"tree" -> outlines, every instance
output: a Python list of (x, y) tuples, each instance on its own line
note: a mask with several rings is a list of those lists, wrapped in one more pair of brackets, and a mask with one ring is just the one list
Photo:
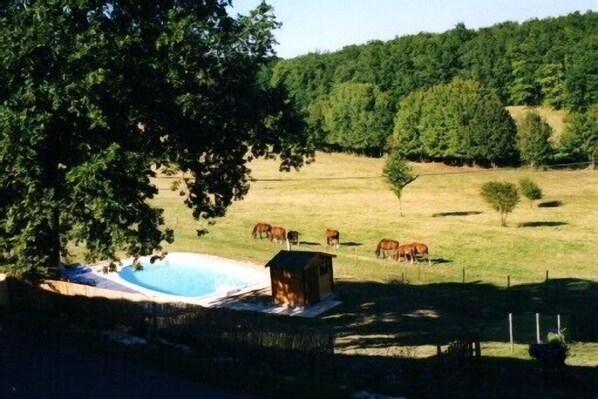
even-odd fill
[(479, 98), (473, 108), (473, 114), (468, 124), (463, 130), (466, 134), (463, 140), (464, 151), (468, 158), (474, 161), (474, 163), (486, 166), (507, 165), (512, 165), (519, 161), (519, 154), (516, 145), (516, 128), (515, 123), (504, 106), (496, 95), (490, 93)]
[(419, 90), (411, 93), (399, 103), (399, 110), (396, 115), (393, 136), (395, 148), (410, 159), (431, 159), (449, 162), (459, 162), (478, 163), (483, 165), (512, 164), (518, 159), (515, 143), (516, 132), (514, 122), (496, 95), (477, 82), (471, 80), (455, 79), (451, 83), (434, 86), (426, 90)]
[(598, 156), (598, 104), (594, 104), (584, 112), (574, 113), (571, 117), (568, 128), (562, 139), (562, 145), (567, 153), (575, 158), (590, 162), (592, 169), (596, 169), (596, 159)]
[(370, 84), (349, 82), (335, 86), (328, 97), (328, 105), (325, 110), (324, 117), (328, 143), (339, 147), (345, 150), (358, 151), (380, 154), (388, 137), (392, 130), (392, 106), (389, 96), (381, 91), (377, 86)]
[(480, 194), (485, 201), (491, 206), (491, 208), (500, 213), (501, 223), (502, 226), (507, 226), (506, 221), (508, 214), (512, 212), (519, 201), (520, 197), (516, 187), (514, 184), (507, 182), (490, 181), (482, 185)]
[(549, 141), (553, 132), (551, 127), (542, 118), (537, 112), (528, 112), (524, 121), (520, 127), (517, 134), (517, 145), (522, 159), (527, 162), (533, 167), (541, 165), (550, 159), (552, 155), (552, 149)]
[(278, 26), (269, 7), (263, 3), (247, 16), (228, 17), (226, 1), (144, 1), (82, 0), (75, 2), (11, 1), (0, 4), (0, 203), (0, 260), (14, 265), (14, 274), (43, 275), (56, 271), (61, 257), (67, 256), (67, 243), (85, 244), (88, 262), (100, 258), (116, 258), (120, 250), (132, 255), (145, 254), (173, 238), (172, 230), (165, 227), (162, 210), (148, 202), (158, 191), (151, 179), (162, 165), (175, 166), (191, 178), (185, 180), (185, 203), (193, 209), (194, 218), (221, 217), (233, 200), (242, 199), (250, 187), (247, 163), (252, 157), (280, 155), (282, 170), (299, 167), (310, 153), (301, 134), (295, 130), (297, 115), (289, 112), (280, 92), (260, 89), (256, 77), (260, 67), (272, 58), (273, 29)]
[(398, 151), (393, 150), (390, 154), (386, 162), (383, 172), (384, 178), (399, 200), (399, 205), (400, 215), (403, 216), (402, 211), (402, 205), (401, 201), (403, 188), (415, 180), (418, 176), (412, 174), (412, 171), (403, 157)]
[(520, 180), (519, 185), (520, 186), (522, 195), (527, 198), (530, 202), (530, 209), (533, 205), (534, 201), (542, 199), (543, 196), (542, 191), (538, 185), (533, 181), (529, 178), (524, 178)]

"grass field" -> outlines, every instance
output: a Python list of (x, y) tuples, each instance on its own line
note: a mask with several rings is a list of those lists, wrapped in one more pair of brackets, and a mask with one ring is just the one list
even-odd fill
[[(226, 216), (210, 226), (192, 219), (189, 210), (182, 206), (179, 194), (169, 190), (171, 179), (159, 178), (156, 182), (161, 191), (155, 203), (164, 208), (167, 222), (176, 229), (176, 240), (167, 250), (199, 252), (264, 264), (283, 246), (250, 237), (252, 227), (258, 220), (300, 231), (301, 250), (330, 251), (336, 254), (335, 265), (336, 292), (343, 304), (322, 317), (322, 323), (336, 332), (338, 353), (401, 356), (409, 346), (417, 356), (427, 356), (435, 350), (435, 344), (445, 342), (465, 331), (474, 329), (482, 331), (486, 353), (496, 356), (510, 355), (508, 344), (507, 314), (513, 312), (517, 321), (515, 339), (521, 346), (534, 340), (534, 311), (542, 314), (542, 335), (555, 324), (556, 314), (563, 314), (563, 326), (580, 325), (575, 309), (595, 309), (589, 319), (590, 340), (595, 342), (596, 304), (598, 297), (598, 276), (595, 259), (598, 251), (598, 172), (589, 170), (540, 171), (525, 169), (481, 169), (465, 167), (450, 167), (440, 164), (413, 164), (419, 177), (403, 191), (403, 218), (399, 213), (398, 200), (388, 189), (380, 175), (385, 160), (341, 154), (317, 154), (317, 162), (297, 172), (279, 173), (274, 161), (258, 161), (251, 164), (255, 181), (246, 199), (235, 203)], [(542, 188), (545, 198), (532, 206), (523, 199), (508, 219), (508, 227), (500, 227), (499, 215), (484, 203), (479, 194), (481, 183), (490, 180), (517, 182), (524, 177), (530, 177)], [(377, 242), (385, 237), (407, 242), (415, 240), (427, 243), (431, 251), (432, 265), (414, 265), (376, 258), (374, 252)], [(576, 365), (598, 366), (598, 347), (590, 345), (572, 353), (571, 359)], [(341, 246), (337, 249), (326, 249), (323, 232), (327, 227), (341, 231)], [(195, 230), (205, 228), (210, 232), (199, 238)], [(508, 277), (512, 288), (506, 289)]]
[[(461, 281), (464, 268), (466, 280), (505, 285), (509, 275), (513, 284), (544, 281), (547, 270), (550, 277), (598, 278), (595, 257), (598, 250), (598, 174), (592, 170), (557, 171), (457, 168), (436, 164), (414, 164), (414, 170), (420, 177), (404, 189), (402, 218), (399, 214), (398, 200), (389, 190), (380, 176), (384, 160), (340, 154), (318, 154), (316, 163), (306, 167), (299, 172), (279, 173), (274, 161), (260, 161), (252, 163), (254, 181), (248, 196), (231, 207), (227, 215), (211, 227), (191, 219), (189, 210), (182, 206), (178, 192), (169, 191), (170, 179), (158, 179), (157, 183), (161, 190), (155, 204), (164, 207), (167, 223), (176, 228), (176, 241), (169, 249), (209, 253), (263, 264), (281, 247), (269, 242), (249, 239), (252, 227), (258, 220), (300, 231), (301, 249), (324, 250), (324, 229), (333, 227), (341, 232), (341, 246), (336, 252), (335, 272), (338, 278), (383, 282), (404, 276), (413, 283), (448, 282)], [(517, 182), (524, 177), (530, 177), (542, 188), (545, 198), (532, 206), (523, 199), (508, 219), (508, 227), (500, 227), (499, 215), (485, 204), (479, 194), (481, 183), (490, 180)], [(384, 237), (397, 239), (401, 242), (422, 241), (430, 247), (433, 265), (421, 267), (374, 258), (376, 243)], [(197, 238), (196, 229), (208, 228), (209, 234)]]

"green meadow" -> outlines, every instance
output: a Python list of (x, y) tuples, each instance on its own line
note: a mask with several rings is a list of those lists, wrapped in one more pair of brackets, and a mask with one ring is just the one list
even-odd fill
[[(159, 177), (156, 181), (161, 193), (154, 203), (164, 208), (167, 224), (175, 228), (176, 241), (167, 250), (201, 252), (263, 264), (283, 246), (263, 240), (252, 240), (250, 236), (253, 225), (258, 221), (299, 231), (301, 244), (294, 249), (332, 252), (336, 254), (335, 269), (336, 278), (383, 282), (403, 277), (413, 284), (462, 281), (464, 272), (466, 281), (477, 281), (506, 286), (508, 275), (512, 285), (545, 281), (547, 271), (550, 278), (576, 278), (593, 280), (598, 277), (595, 258), (598, 249), (598, 173), (590, 170), (481, 169), (466, 167), (450, 167), (440, 164), (412, 164), (414, 171), (419, 177), (404, 189), (402, 203), (404, 217), (400, 216), (398, 199), (388, 188), (381, 176), (384, 160), (341, 154), (318, 153), (314, 164), (305, 167), (298, 172), (280, 173), (275, 162), (261, 160), (251, 163), (253, 182), (246, 198), (233, 204), (225, 217), (210, 225), (194, 220), (178, 194), (169, 189), (173, 179)], [(481, 184), (492, 179), (518, 183), (522, 177), (530, 177), (542, 188), (544, 198), (531, 205), (524, 197), (509, 217), (507, 227), (500, 227), (499, 215), (483, 202), (479, 194)], [(381, 238), (392, 238), (404, 243), (419, 241), (429, 245), (432, 265), (414, 265), (375, 258), (374, 249)], [(339, 249), (325, 248), (324, 233), (326, 227), (341, 231), (341, 245)], [(197, 229), (207, 229), (208, 233), (198, 238)]]

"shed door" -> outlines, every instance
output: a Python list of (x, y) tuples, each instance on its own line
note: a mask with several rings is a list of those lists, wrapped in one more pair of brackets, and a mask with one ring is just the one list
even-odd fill
[(306, 298), (306, 302), (311, 305), (320, 301), (319, 288), (319, 278), (318, 267), (312, 267), (308, 267), (305, 271), (305, 282), (306, 286), (305, 288)]

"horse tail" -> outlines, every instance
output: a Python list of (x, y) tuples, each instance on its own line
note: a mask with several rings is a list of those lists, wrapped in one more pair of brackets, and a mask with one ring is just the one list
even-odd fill
[(253, 229), (252, 232), (252, 234), (251, 234), (253, 238), (256, 238), (257, 234), (258, 225), (256, 224)]
[(375, 251), (376, 257), (379, 257), (380, 256), (381, 242), (379, 242)]

